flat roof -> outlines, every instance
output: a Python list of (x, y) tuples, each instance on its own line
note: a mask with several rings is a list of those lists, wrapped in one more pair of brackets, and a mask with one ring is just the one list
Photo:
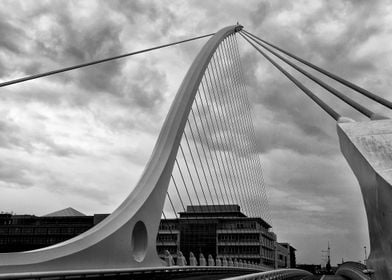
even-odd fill
[(229, 213), (236, 212), (240, 212), (240, 206), (238, 205), (232, 204), (230, 205), (195, 205), (189, 206), (188, 204), (187, 208), (186, 213), (204, 213), (208, 212), (211, 213), (215, 213), (220, 212), (218, 213), (227, 212), (231, 212)]

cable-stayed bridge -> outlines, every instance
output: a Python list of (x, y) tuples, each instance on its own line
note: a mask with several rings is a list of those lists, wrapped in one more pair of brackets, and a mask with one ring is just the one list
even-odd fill
[[(159, 257), (156, 247), (156, 240), (161, 219), (177, 218), (178, 212), (185, 212), (187, 206), (219, 213), (218, 208), (240, 205), (243, 213), (252, 218), (261, 218), (268, 224), (272, 224), (262, 173), (261, 163), (256, 150), (256, 141), (237, 40), (243, 38), (336, 121), (341, 150), (359, 181), (366, 208), (372, 250), (366, 267), (353, 263), (345, 263), (336, 273), (350, 279), (370, 279), (369, 273), (375, 279), (390, 279), (392, 275), (390, 209), (391, 131), (390, 120), (370, 110), (304, 69), (299, 65), (304, 64), (380, 104), (392, 109), (392, 103), (372, 93), (306, 61), (244, 30), (241, 24), (224, 28), (214, 33), (131, 53), (73, 66), (2, 83), (2, 87), (121, 58), (209, 36), (211, 37), (198, 54), (184, 78), (168, 113), (151, 156), (137, 185), (125, 200), (111, 215), (91, 229), (74, 238), (52, 246), (32, 251), (0, 254), (0, 278), (31, 279), (86, 277), (103, 277), (140, 279), (144, 277), (168, 277), (201, 275), (219, 278), (238, 277), (234, 279), (304, 279), (311, 276), (308, 272), (295, 269), (274, 269), (265, 265), (260, 261), (250, 260), (243, 253), (244, 257), (232, 260), (230, 252), (212, 255), (207, 252), (192, 252), (188, 257), (177, 251), (175, 264), (169, 251), (164, 259)], [(366, 122), (356, 122), (341, 115), (329, 104), (293, 76), (267, 53), (267, 51), (370, 119)], [(240, 237), (252, 236), (252, 228), (237, 227), (234, 222), (226, 229)], [(203, 223), (203, 212), (193, 219)], [(237, 248), (247, 247), (237, 237)]]

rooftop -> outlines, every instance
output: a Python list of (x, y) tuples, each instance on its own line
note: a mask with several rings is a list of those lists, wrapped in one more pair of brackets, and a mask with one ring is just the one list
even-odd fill
[(187, 208), (186, 212), (189, 213), (203, 213), (207, 212), (212, 213), (231, 213), (235, 212), (240, 213), (240, 206), (238, 205), (193, 205), (191, 206), (187, 206)]
[(82, 216), (86, 216), (86, 215), (78, 211), (71, 207), (70, 207), (50, 213), (46, 215), (43, 216), (45, 217), (73, 217)]

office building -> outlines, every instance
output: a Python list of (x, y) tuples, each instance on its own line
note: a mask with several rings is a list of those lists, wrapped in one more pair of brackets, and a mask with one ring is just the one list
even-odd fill
[(64, 241), (80, 234), (92, 227), (102, 219), (100, 215), (87, 216), (71, 208), (68, 208), (63, 210), (57, 211), (41, 217), (33, 215), (14, 215), (7, 213), (0, 214), (0, 253), (32, 250), (52, 245)]
[(288, 243), (278, 243), (282, 246), (286, 248), (288, 255), (288, 262), (286, 267), (289, 268), (296, 268), (296, 257), (295, 253), (296, 249)]
[(239, 259), (254, 263), (266, 265), (273, 267), (275, 262), (275, 249), (276, 235), (271, 231), (271, 227), (267, 222), (260, 218), (248, 217), (241, 212), (239, 205), (212, 205), (208, 206), (188, 206), (186, 211), (180, 213), (179, 219), (172, 219), (162, 220), (160, 226), (157, 238), (157, 249), (162, 258), (164, 255), (164, 250), (168, 250), (175, 259), (177, 251), (181, 251), (187, 259), (190, 252), (194, 253), (197, 258), (201, 252), (206, 258), (210, 254), (215, 258), (224, 258)]
[[(190, 251), (198, 258), (201, 252), (207, 258), (211, 254), (214, 258), (239, 259), (258, 264), (262, 264), (272, 267), (295, 267), (295, 249), (287, 243), (276, 243), (276, 234), (271, 231), (271, 226), (261, 218), (248, 217), (241, 212), (239, 205), (212, 205), (208, 206), (188, 206), (185, 212), (181, 212), (178, 219), (171, 219), (161, 220), (157, 237), (157, 252), (163, 259), (165, 250), (168, 250), (176, 260), (178, 250), (189, 260)], [(92, 216), (87, 216), (71, 208), (67, 208), (44, 216), (0, 214), (0, 253), (32, 250), (52, 245), (66, 240), (76, 236), (91, 228), (105, 218), (109, 214), (96, 214)]]

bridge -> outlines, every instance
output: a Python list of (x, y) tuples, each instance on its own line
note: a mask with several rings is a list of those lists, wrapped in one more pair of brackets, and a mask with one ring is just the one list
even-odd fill
[[(298, 65), (303, 64), (384, 106), (392, 109), (392, 103), (385, 99), (276, 46), (245, 30), (238, 24), (226, 27), (214, 33), (118, 56), (81, 64), (1, 83), (2, 87), (118, 59), (206, 37), (210, 38), (196, 57), (183, 80), (164, 122), (152, 154), (137, 185), (119, 207), (99, 224), (74, 238), (52, 246), (32, 251), (0, 254), (0, 279), (38, 279), (97, 278), (123, 279), (150, 277), (166, 279), (178, 277), (197, 277), (209, 279), (312, 279), (311, 273), (296, 269), (275, 269), (245, 257), (233, 260), (228, 252), (219, 252), (214, 256), (192, 251), (188, 257), (179, 252), (157, 252), (157, 236), (161, 219), (178, 218), (178, 213), (186, 211), (185, 206), (201, 209), (215, 210), (222, 206), (240, 205), (246, 215), (253, 218), (261, 218), (269, 225), (271, 220), (259, 158), (255, 150), (256, 141), (241, 63), (237, 40), (243, 39), (335, 120), (342, 153), (347, 160), (359, 182), (367, 213), (371, 252), (366, 267), (355, 263), (344, 263), (337, 271), (335, 276), (328, 276), (321, 279), (392, 279), (391, 214), (391, 172), (392, 168), (391, 151), (391, 121), (354, 100)], [(370, 121), (358, 122), (343, 116), (292, 75), (282, 66), (273, 57), (298, 71), (354, 109), (368, 117)], [(244, 237), (252, 233), (252, 228), (236, 227), (232, 224), (225, 229)], [(203, 222), (202, 212), (192, 220)]]

